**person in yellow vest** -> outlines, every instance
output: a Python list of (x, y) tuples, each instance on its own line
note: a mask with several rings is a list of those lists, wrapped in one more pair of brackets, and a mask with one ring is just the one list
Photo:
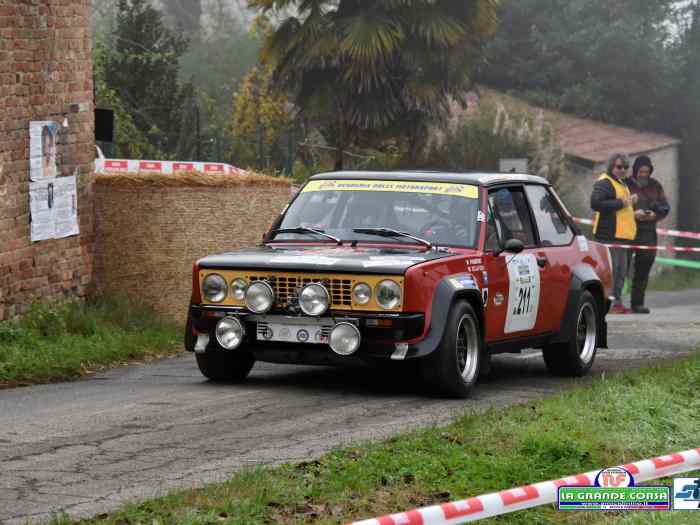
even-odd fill
[[(625, 155), (618, 153), (611, 156), (608, 162), (606, 172), (600, 175), (593, 188), (590, 205), (595, 214), (593, 232), (596, 240), (606, 244), (631, 244), (635, 239), (637, 232), (637, 225), (633, 206), (636, 202), (638, 196), (632, 195), (625, 181), (629, 167), (629, 161)], [(610, 252), (612, 261), (614, 285), (614, 302), (610, 313), (627, 313), (631, 312), (623, 306), (622, 296), (624, 281), (628, 270), (629, 256), (629, 250), (610, 246)]]

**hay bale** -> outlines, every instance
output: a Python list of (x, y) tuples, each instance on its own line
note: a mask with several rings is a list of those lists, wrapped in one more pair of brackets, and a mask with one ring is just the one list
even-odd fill
[(191, 272), (193, 263), (200, 257), (258, 244), (263, 234), (289, 200), (290, 184), (286, 179), (257, 175), (237, 176), (180, 173), (173, 175), (151, 174), (97, 175), (95, 189), (96, 242), (95, 259), (95, 286), (99, 292), (125, 294), (152, 307), (163, 316), (180, 321), (184, 320), (191, 290)]

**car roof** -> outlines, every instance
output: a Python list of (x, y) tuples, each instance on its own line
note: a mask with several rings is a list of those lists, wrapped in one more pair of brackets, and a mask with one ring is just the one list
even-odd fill
[(528, 174), (516, 173), (482, 172), (460, 172), (424, 171), (338, 171), (318, 174), (310, 178), (310, 180), (379, 180), (429, 182), (468, 184), (480, 186), (490, 186), (512, 182), (526, 182), (535, 184), (550, 185), (545, 178)]

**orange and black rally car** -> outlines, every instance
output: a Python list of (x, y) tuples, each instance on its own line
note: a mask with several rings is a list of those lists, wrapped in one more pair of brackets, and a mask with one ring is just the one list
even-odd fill
[(583, 237), (547, 181), (536, 176), (511, 174), (407, 172), (336, 172), (313, 176), (301, 189), (265, 235), (262, 246), (206, 257), (194, 264), (193, 290), (186, 332), (186, 348), (194, 353), (201, 372), (212, 380), (241, 381), (248, 375), (256, 360), (285, 363), (324, 364), (389, 361), (413, 361), (420, 374), (437, 389), (448, 395), (467, 396), (481, 373), (488, 371), (491, 354), (541, 347), (547, 368), (555, 374), (579, 376), (590, 370), (598, 347), (607, 347), (607, 315), (612, 277), (608, 248)]

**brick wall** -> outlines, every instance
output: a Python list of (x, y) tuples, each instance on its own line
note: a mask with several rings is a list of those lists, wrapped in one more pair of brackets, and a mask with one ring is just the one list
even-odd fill
[(284, 179), (259, 176), (239, 177), (201, 174), (143, 175), (97, 175), (95, 202), (96, 233), (95, 286), (100, 293), (124, 295), (152, 307), (160, 314), (175, 320), (183, 321), (190, 296), (192, 265), (199, 257), (259, 244), (262, 235), (290, 199), (290, 183)]
[[(89, 22), (91, 0), (0, 0), (0, 320), (13, 317), (25, 311), (34, 300), (54, 300), (84, 296), (92, 280), (93, 226), (93, 182), (94, 136), (91, 49)], [(80, 237), (30, 243), (29, 186), (29, 123), (33, 120), (52, 120), (62, 123), (65, 117), (69, 125), (59, 131), (57, 156), (59, 175), (71, 175), (78, 168)]]

